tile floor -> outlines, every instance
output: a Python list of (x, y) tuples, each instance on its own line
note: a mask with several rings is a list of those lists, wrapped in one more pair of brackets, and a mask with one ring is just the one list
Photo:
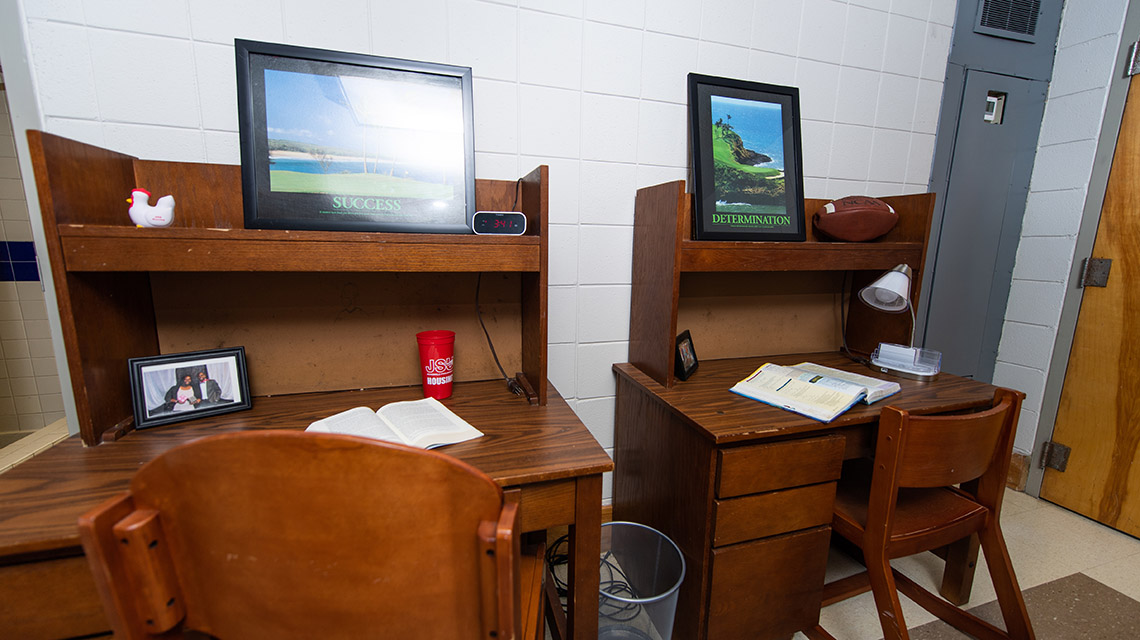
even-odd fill
[[(1002, 526), (1020, 585), (1023, 590), (1076, 573), (1082, 573), (1136, 600), (1140, 600), (1140, 540), (1121, 533), (1048, 502), (1010, 489), (1004, 500)], [(843, 640), (876, 640), (882, 637), (871, 594), (867, 593), (823, 609), (820, 622), (832, 635)], [(894, 566), (924, 586), (935, 591), (941, 578), (942, 561), (929, 554), (898, 560)], [(969, 607), (996, 600), (984, 563), (984, 558), (980, 558)], [(909, 629), (936, 619), (903, 596), (903, 615)], [(828, 581), (856, 572), (855, 562), (833, 555), (828, 572)], [(796, 634), (795, 640), (804, 640), (802, 634)]]

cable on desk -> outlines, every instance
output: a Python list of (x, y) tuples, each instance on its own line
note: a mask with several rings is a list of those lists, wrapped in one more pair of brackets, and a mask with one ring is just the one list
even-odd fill
[(844, 271), (844, 275), (841, 290), (840, 304), (842, 329), (841, 334), (842, 339), (841, 352), (847, 357), (853, 361), (866, 366), (871, 366), (870, 362), (867, 358), (854, 354), (849, 350), (846, 339), (847, 315), (845, 302), (848, 296), (849, 280), (851, 277), (851, 271)]
[(509, 390), (517, 396), (521, 396), (524, 392), (520, 383), (515, 379), (507, 375), (501, 364), (488, 331), (483, 320), (480, 303), (479, 304), (482, 272), (477, 275), (475, 295), (475, 305), (478, 321), (483, 331), (495, 363), (504, 379)]

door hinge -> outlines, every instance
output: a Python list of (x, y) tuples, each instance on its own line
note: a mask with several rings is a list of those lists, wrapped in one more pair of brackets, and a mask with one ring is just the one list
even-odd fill
[(1128, 63), (1127, 76), (1132, 76), (1140, 73), (1140, 41), (1132, 43), (1129, 47), (1127, 61)]
[(1082, 260), (1081, 275), (1079, 282), (1079, 287), (1095, 286), (1098, 287), (1106, 287), (1111, 265), (1112, 259), (1095, 258), (1089, 257)]
[(1052, 441), (1048, 441), (1043, 444), (1040, 462), (1040, 468), (1050, 468), (1061, 472), (1065, 471), (1071, 450), (1070, 447)]

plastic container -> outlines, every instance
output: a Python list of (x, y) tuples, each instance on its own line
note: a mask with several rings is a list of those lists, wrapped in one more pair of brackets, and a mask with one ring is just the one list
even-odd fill
[(439, 399), (449, 398), (452, 392), (455, 335), (453, 331), (445, 330), (420, 331), (416, 335), (419, 349), (424, 396)]
[(679, 588), (684, 578), (685, 562), (677, 545), (665, 535), (650, 527), (636, 523), (619, 521), (602, 524), (600, 601), (599, 599), (599, 640), (667, 640), (671, 638)]

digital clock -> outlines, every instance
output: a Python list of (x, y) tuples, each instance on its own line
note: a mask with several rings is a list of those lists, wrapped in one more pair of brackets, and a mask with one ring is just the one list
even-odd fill
[(472, 222), (472, 228), (475, 234), (522, 235), (526, 232), (526, 217), (523, 213), (517, 212), (489, 211), (480, 211), (475, 213)]

